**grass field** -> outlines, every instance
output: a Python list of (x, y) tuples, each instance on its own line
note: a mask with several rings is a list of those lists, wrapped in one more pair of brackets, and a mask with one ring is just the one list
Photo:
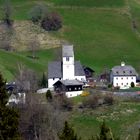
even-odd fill
[(113, 106), (111, 106), (101, 107), (94, 110), (86, 110), (82, 112), (77, 112), (79, 111), (73, 112), (71, 119), (71, 122), (77, 133), (77, 134), (83, 138), (83, 140), (86, 140), (92, 136), (97, 136), (95, 135), (99, 134), (100, 126), (103, 120), (105, 120), (107, 124), (112, 130), (115, 136), (122, 138), (120, 139), (122, 140), (126, 139), (128, 136), (128, 140), (136, 139), (137, 135), (138, 135), (138, 131), (140, 120), (139, 121), (140, 115), (140, 104), (138, 103), (132, 103), (126, 102), (128, 103), (122, 102), (123, 103), (116, 104)]
[[(67, 40), (70, 44), (74, 44), (75, 54), (77, 60), (81, 60), (82, 63), (91, 67), (98, 73), (105, 68), (111, 68), (112, 66), (120, 64), (121, 61), (125, 61), (127, 65), (128, 64), (132, 64), (139, 72), (140, 70), (139, 63), (140, 39), (137, 33), (133, 30), (132, 25), (132, 20), (129, 16), (130, 12), (137, 21), (138, 30), (139, 32), (140, 19), (139, 17), (140, 5), (137, 0), (129, 0), (128, 3), (130, 7), (130, 11), (126, 7), (127, 5), (125, 1), (121, 0), (116, 1), (114, 0), (106, 1), (108, 0), (90, 0), (88, 1), (82, 0), (82, 2), (78, 0), (74, 1), (72, 0), (68, 1), (60, 0), (59, 1), (53, 0), (44, 0), (43, 3), (48, 4), (50, 8), (55, 10), (59, 12), (62, 17), (63, 21), (63, 28), (59, 32), (51, 33), (55, 36)], [(26, 0), (17, 1), (19, 0), (12, 0), (13, 8), (13, 18), (16, 20), (24, 20), (28, 19), (28, 13), (33, 6), (42, 2), (35, 0), (30, 1)], [(30, 66), (32, 68), (38, 70), (37, 66), (41, 65), (42, 69), (46, 69), (47, 65), (47, 61), (53, 59), (53, 49), (49, 53), (45, 53), (48, 51), (42, 52), (44, 51), (39, 52), (40, 60), (31, 64), (36, 66)], [(24, 52), (19, 54), (14, 54), (13, 58), (14, 60), (15, 55), (22, 55), (21, 58), (26, 58), (27, 66), (29, 66), (32, 61), (26, 57)], [(10, 71), (12, 68), (12, 63), (11, 65), (11, 69), (7, 69), (8, 66), (2, 65), (2, 70)], [(72, 8), (70, 3), (74, 3)], [(9, 56), (11, 59), (11, 57), (9, 52), (7, 60)], [(15, 70), (15, 63), (13, 66)], [(29, 60), (29, 65), (27, 64)], [(10, 73), (6, 75), (11, 75)], [(6, 60), (6, 59), (2, 59), (2, 60)], [(2, 61), (0, 63), (4, 63)]]
[(124, 6), (124, 0), (116, 0), (118, 1), (114, 0), (48, 0), (51, 2), (59, 6), (75, 6), (90, 7), (117, 7)]

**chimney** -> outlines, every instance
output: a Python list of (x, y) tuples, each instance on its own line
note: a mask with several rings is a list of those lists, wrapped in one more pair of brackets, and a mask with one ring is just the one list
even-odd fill
[(125, 66), (125, 62), (121, 62), (121, 66)]

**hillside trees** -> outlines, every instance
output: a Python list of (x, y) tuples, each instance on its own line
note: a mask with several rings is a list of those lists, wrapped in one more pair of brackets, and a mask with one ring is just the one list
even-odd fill
[(8, 26), (6, 27), (11, 27), (13, 22), (12, 17), (12, 7), (10, 1), (11, 0), (5, 0), (4, 3), (2, 11), (3, 9), (3, 20), (5, 24), (6, 25)]
[(39, 24), (45, 15), (46, 14), (48, 13), (48, 9), (47, 6), (46, 6), (42, 4), (39, 4), (35, 6), (29, 11), (29, 18), (33, 23), (38, 24)]
[(3, 21), (1, 25), (0, 26), (2, 30), (1, 29), (0, 38), (0, 42), (1, 48), (5, 50), (10, 51), (12, 50), (12, 46), (11, 43), (14, 32), (13, 26), (11, 25), (13, 25), (12, 14), (12, 8), (11, 4), (9, 0), (5, 0), (3, 5), (1, 13), (2, 13), (2, 21)]
[(54, 107), (52, 103), (48, 102), (46, 103), (42, 103), (42, 102), (37, 94), (33, 94), (29, 93), (27, 96), (27, 100), (26, 103), (20, 111), (20, 128), (22, 136), (22, 138), (26, 139), (37, 140), (59, 140), (58, 137), (58, 133), (62, 130), (64, 122), (66, 119), (67, 115), (66, 113), (61, 111), (57, 108)]
[(29, 69), (25, 68), (27, 67), (22, 66), (22, 64), (18, 64), (18, 72), (15, 77), (15, 81), (17, 86), (17, 90), (21, 92), (25, 91), (27, 92), (31, 91), (29, 92), (35, 92), (38, 88), (38, 79), (37, 74), (33, 71)]
[(6, 84), (1, 74), (0, 75), (0, 140), (19, 140), (20, 138), (18, 128), (19, 119), (18, 121), (19, 115), (16, 109), (14, 108), (12, 108), (8, 106), (6, 106), (8, 99), (8, 93), (6, 91)]
[(44, 29), (47, 31), (55, 31), (59, 30), (62, 26), (62, 20), (60, 16), (57, 12), (50, 12), (47, 7), (48, 6), (40, 5), (35, 5), (37, 6), (33, 7), (29, 13), (29, 19), (34, 23), (39, 25)]

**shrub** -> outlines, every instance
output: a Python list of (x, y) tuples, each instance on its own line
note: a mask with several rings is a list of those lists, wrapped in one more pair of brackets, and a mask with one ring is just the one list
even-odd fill
[(46, 14), (48, 15), (42, 19), (44, 20), (41, 21), (41, 24), (42, 28), (48, 31), (55, 31), (59, 30), (62, 26), (62, 21), (59, 15), (58, 14), (53, 12), (53, 13)]
[(89, 98), (86, 98), (83, 102), (83, 106), (89, 108), (96, 108), (98, 106), (98, 102), (99, 98), (97, 95), (92, 96), (94, 95), (90, 96), (87, 97)]
[(135, 86), (134, 82), (131, 82), (131, 87), (134, 88)]
[(114, 101), (114, 99), (112, 95), (106, 95), (104, 98), (104, 103), (109, 105), (113, 105)]
[(52, 99), (52, 94), (50, 90), (49, 89), (46, 93), (46, 99), (49, 101), (53, 100)]
[(89, 92), (87, 91), (83, 91), (81, 95), (79, 96), (85, 97), (89, 95)]

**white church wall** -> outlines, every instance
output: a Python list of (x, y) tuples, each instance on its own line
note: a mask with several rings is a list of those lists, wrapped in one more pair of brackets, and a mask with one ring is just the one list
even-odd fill
[(57, 82), (57, 81), (61, 79), (57, 78), (51, 78), (53, 79), (48, 79), (48, 88), (53, 88), (53, 84)]
[(69, 98), (77, 96), (83, 93), (81, 92), (83, 91), (73, 91), (69, 92), (66, 92), (66, 96)]
[(63, 80), (70, 79), (74, 79), (74, 57), (63, 57)]
[(136, 86), (136, 76), (117, 76), (113, 77), (113, 86), (115, 87), (119, 86), (120, 88), (129, 87), (127, 88), (131, 87), (131, 82), (135, 82), (134, 83)]

